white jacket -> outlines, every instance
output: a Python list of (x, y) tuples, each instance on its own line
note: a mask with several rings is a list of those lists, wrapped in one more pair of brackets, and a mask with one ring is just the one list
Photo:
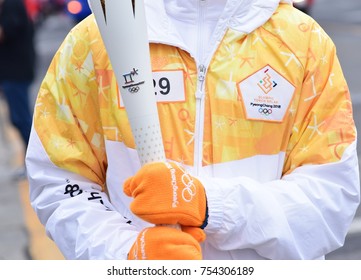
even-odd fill
[[(312, 19), (279, 0), (228, 0), (221, 15), (218, 11), (223, 1), (210, 0), (196, 1), (164, 0), (145, 0), (149, 31), (153, 72), (159, 75), (169, 75), (170, 70), (180, 73), (184, 80), (174, 91), (178, 102), (165, 101), (158, 104), (159, 114), (168, 159), (182, 162), (192, 174), (198, 177), (205, 186), (209, 210), (209, 220), (206, 229), (207, 239), (202, 245), (204, 259), (321, 259), (326, 254), (342, 246), (360, 200), (360, 192), (356, 143), (356, 133), (349, 94), (332, 41)], [(128, 252), (140, 230), (149, 225), (132, 214), (128, 207), (131, 200), (122, 193), (122, 182), (139, 169), (140, 165), (124, 109), (121, 105), (114, 76), (93, 18), (89, 17), (73, 29), (57, 52), (40, 89), (34, 113), (34, 123), (26, 158), (30, 187), (31, 202), (47, 232), (67, 259), (126, 259)]]

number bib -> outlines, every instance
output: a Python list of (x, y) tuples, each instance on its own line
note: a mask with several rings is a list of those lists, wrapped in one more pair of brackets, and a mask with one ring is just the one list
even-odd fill
[[(156, 71), (152, 73), (153, 75), (154, 94), (155, 94), (157, 102), (164, 103), (185, 102), (185, 87), (184, 74), (183, 70), (175, 70), (171, 71)], [(125, 107), (121, 98), (121, 93), (118, 94), (119, 100), (119, 104), (121, 108)]]
[(153, 72), (153, 80), (157, 102), (161, 102), (165, 103), (170, 102), (184, 102), (185, 100), (184, 74), (182, 70), (176, 70), (172, 71), (161, 71)]

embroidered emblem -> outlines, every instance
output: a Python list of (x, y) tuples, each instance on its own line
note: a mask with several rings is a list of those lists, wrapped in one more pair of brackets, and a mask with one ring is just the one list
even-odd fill
[(290, 105), (296, 88), (284, 77), (268, 65), (251, 75), (237, 85), (246, 113), (248, 119), (260, 120), (278, 122), (282, 122)]

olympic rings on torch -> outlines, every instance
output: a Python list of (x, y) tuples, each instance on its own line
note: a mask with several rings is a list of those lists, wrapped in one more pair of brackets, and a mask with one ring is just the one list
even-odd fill
[(139, 86), (132, 86), (134, 87), (129, 87), (128, 90), (130, 93), (136, 93), (140, 90)]

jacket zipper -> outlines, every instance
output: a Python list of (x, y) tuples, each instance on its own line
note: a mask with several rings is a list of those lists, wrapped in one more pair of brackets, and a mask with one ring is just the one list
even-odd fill
[(204, 59), (204, 53), (203, 34), (203, 27), (204, 23), (205, 13), (206, 0), (201, 0), (199, 1), (198, 10), (198, 40), (197, 45), (198, 43), (197, 50), (197, 58), (200, 60), (198, 61), (203, 61)]
[(195, 138), (194, 162), (195, 168), (195, 175), (199, 175), (199, 172), (202, 166), (203, 156), (203, 146), (204, 128), (205, 100), (205, 93), (204, 84), (207, 68), (201, 63), (198, 67), (198, 84), (196, 94), (196, 115)]
[(194, 167), (195, 175), (199, 175), (199, 172), (202, 166), (203, 156), (204, 118), (204, 99), (205, 97), (204, 82), (207, 69), (203, 63), (204, 59), (204, 48), (202, 34), (203, 34), (204, 14), (204, 9), (206, 4), (206, 0), (199, 0), (198, 34), (197, 50), (198, 66), (198, 77), (196, 95), (195, 93), (196, 101), (196, 113), (194, 145)]

